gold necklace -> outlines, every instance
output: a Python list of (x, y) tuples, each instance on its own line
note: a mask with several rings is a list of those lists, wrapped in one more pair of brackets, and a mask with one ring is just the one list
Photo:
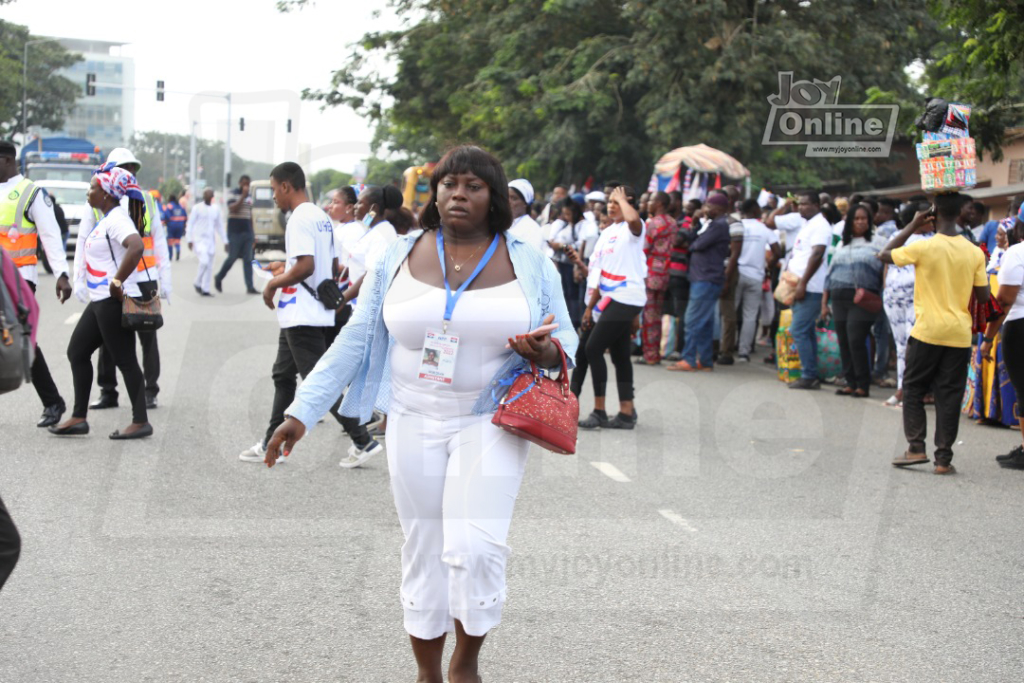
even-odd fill
[(454, 268), (456, 272), (461, 272), (462, 267), (464, 266), (475, 257), (482, 247), (483, 243), (481, 243), (469, 258), (463, 261), (461, 265), (456, 263), (455, 259), (453, 254), (449, 253), (449, 257), (452, 261)]

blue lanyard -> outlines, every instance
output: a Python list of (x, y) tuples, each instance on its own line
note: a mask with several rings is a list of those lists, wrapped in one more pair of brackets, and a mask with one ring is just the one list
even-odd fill
[(451, 319), (456, 303), (463, 293), (491, 259), (497, 248), (499, 236), (495, 235), (489, 247), (468, 279), (463, 282), (454, 294), (453, 294), (448, 282), (444, 254), (444, 246), (442, 232), (438, 227), (436, 238), (437, 249), (444, 281), (447, 301), (444, 316), (443, 332), (447, 333), (447, 324)]

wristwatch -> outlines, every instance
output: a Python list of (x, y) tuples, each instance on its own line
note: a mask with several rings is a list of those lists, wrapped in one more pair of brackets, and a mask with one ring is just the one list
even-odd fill
[(116, 278), (112, 278), (111, 280), (111, 284), (115, 287), (119, 289), (122, 288), (122, 282)]

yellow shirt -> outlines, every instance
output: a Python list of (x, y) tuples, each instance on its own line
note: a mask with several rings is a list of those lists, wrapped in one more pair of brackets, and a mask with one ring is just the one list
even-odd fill
[(941, 346), (966, 348), (971, 346), (972, 320), (968, 309), (973, 287), (987, 286), (988, 280), (985, 269), (985, 259), (982, 250), (963, 237), (937, 234), (930, 239), (918, 241), (892, 251), (892, 258), (896, 266), (915, 265), (914, 305), (916, 321), (910, 335), (923, 342)]

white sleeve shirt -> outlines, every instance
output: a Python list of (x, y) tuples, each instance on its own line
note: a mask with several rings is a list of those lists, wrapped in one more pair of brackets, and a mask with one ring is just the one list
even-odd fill
[[(28, 210), (28, 218), (35, 224), (39, 241), (41, 242), (48, 261), (56, 278), (68, 274), (66, 255), (60, 230), (53, 207), (52, 199), (40, 188), (37, 192)], [(19, 270), (23, 278), (38, 285), (37, 265), (22, 266)], [(19, 175), (11, 181), (20, 181)]]

